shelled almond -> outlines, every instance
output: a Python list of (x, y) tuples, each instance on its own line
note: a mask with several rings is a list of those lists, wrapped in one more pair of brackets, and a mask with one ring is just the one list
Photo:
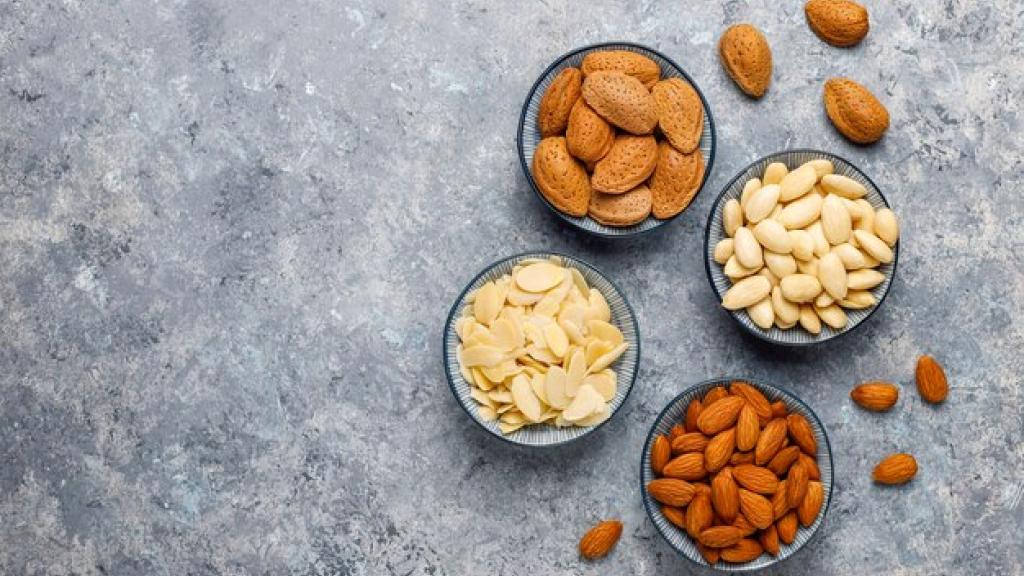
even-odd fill
[(878, 303), (871, 290), (885, 281), (885, 275), (875, 269), (894, 260), (894, 249), (899, 237), (899, 226), (895, 214), (888, 208), (876, 209), (864, 199), (868, 189), (855, 179), (834, 173), (833, 164), (828, 160), (816, 158), (790, 171), (786, 165), (778, 162), (769, 164), (760, 179), (752, 178), (745, 184), (740, 199), (729, 199), (723, 207), (722, 222), (725, 237), (713, 247), (714, 259), (732, 284), (722, 297), (722, 307), (732, 311), (745, 310), (754, 324), (765, 330), (775, 327), (785, 330), (798, 326), (813, 334), (819, 334), (823, 324), (840, 331), (848, 324), (847, 311), (871, 308)]
[(801, 414), (789, 413), (783, 401), (770, 402), (758, 388), (746, 382), (734, 381), (728, 387), (716, 386), (687, 406), (681, 432), (673, 438), (658, 435), (654, 440), (649, 463), (656, 478), (646, 486), (647, 493), (661, 505), (664, 517), (692, 539), (705, 560), (712, 565), (718, 562), (743, 563), (752, 561), (765, 552), (776, 557), (780, 552), (780, 544), (792, 544), (801, 526), (808, 528), (816, 522), (825, 500), (825, 491), (817, 464), (818, 447), (809, 423)]

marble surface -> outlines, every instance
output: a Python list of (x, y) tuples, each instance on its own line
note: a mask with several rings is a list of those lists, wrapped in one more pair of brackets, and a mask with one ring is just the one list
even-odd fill
[[(1024, 570), (1022, 371), (1024, 83), (1024, 17), (1016, 0), (869, 1), (873, 29), (863, 45), (844, 51), (820, 43), (803, 22), (802, 2), (488, 2), (483, 0), (251, 1), (7, 0), (0, 5), (0, 571), (12, 575), (233, 575), (678, 574), (698, 571), (661, 541), (642, 510), (638, 482), (639, 449), (655, 414), (687, 384), (720, 374), (750, 374), (785, 385), (808, 401), (828, 427), (837, 462), (836, 494), (825, 531), (811, 546), (773, 574), (1021, 574)], [(885, 307), (854, 335), (812, 351), (782, 351), (753, 342), (715, 303), (700, 260), (704, 221), (714, 195), (735, 172), (760, 155), (790, 147), (817, 147), (847, 156), (882, 185), (905, 223), (899, 274)], [(448, 391), (441, 363), (441, 326), (458, 291), (486, 262), (533, 247), (569, 252), (593, 262), (622, 286), (638, 313), (643, 343), (642, 367), (633, 395), (611, 424), (577, 445), (545, 452), (515, 450), (488, 436), (467, 419)], [(601, 242), (568, 230), (531, 195), (513, 145), (520, 106), (536, 75), (558, 54), (586, 43), (613, 39), (639, 41), (661, 50), (687, 68), (707, 94), (717, 120), (719, 148), (708, 186), (689, 211), (661, 232), (630, 242)], [(848, 74), (874, 90), (892, 113), (892, 129), (875, 147), (853, 147), (831, 129), (820, 106), (822, 81)], [(751, 21), (766, 31), (776, 58), (773, 86), (764, 101), (748, 101), (730, 82), (716, 62), (716, 37), (729, 23)], [(626, 530), (613, 555), (598, 564), (581, 563), (574, 546), (586, 527), (604, 516), (622, 518)], [(953, 387), (940, 407), (922, 404), (912, 386), (913, 361), (922, 352), (944, 361)], [(850, 387), (864, 379), (889, 379), (903, 385), (902, 399), (890, 415), (864, 414), (846, 399)], [(910, 450), (920, 461), (920, 476), (903, 488), (874, 487), (868, 471), (883, 453)]]

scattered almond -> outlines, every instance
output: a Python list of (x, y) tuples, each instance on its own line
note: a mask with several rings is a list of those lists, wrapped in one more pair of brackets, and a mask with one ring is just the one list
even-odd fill
[(941, 365), (932, 356), (924, 355), (919, 358), (916, 367), (916, 382), (919, 393), (924, 400), (931, 403), (942, 403), (948, 395), (948, 384), (945, 373)]
[(725, 31), (719, 41), (719, 55), (723, 66), (728, 74), (742, 91), (753, 98), (761, 98), (766, 92), (771, 82), (772, 70), (772, 55), (770, 47), (763, 33), (752, 25), (743, 23), (732, 26)]
[(889, 125), (889, 113), (881, 102), (864, 86), (848, 78), (831, 78), (824, 85), (824, 101), (827, 115), (840, 133), (851, 141), (861, 144), (869, 144), (881, 139)]
[(893, 485), (903, 484), (910, 481), (917, 474), (917, 465), (916, 461), (912, 455), (905, 453), (897, 453), (884, 458), (873, 470), (872, 476), (875, 481), (882, 484)]
[(813, 31), (824, 41), (834, 46), (841, 47), (848, 47), (856, 45), (869, 33), (869, 21), (868, 12), (864, 6), (850, 0), (809, 0), (805, 5), (805, 13), (808, 23)]
[(584, 535), (579, 544), (580, 553), (585, 559), (590, 560), (598, 559), (607, 555), (615, 545), (621, 536), (623, 526), (621, 522), (614, 520), (607, 520), (601, 522), (593, 527)]
[(894, 406), (898, 400), (899, 394), (899, 389), (891, 383), (879, 381), (871, 381), (859, 385), (851, 391), (850, 396), (853, 401), (864, 409), (872, 411), (884, 411), (888, 410)]

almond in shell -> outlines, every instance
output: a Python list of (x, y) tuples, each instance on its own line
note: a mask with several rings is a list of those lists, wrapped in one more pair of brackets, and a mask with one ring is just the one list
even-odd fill
[(634, 189), (642, 183), (653, 173), (658, 161), (658, 146), (656, 140), (651, 136), (618, 135), (609, 151), (595, 166), (591, 182), (594, 190), (610, 194), (622, 194)]
[(638, 80), (634, 77), (618, 71), (599, 71), (587, 75), (582, 86), (582, 93), (588, 105), (611, 124), (627, 132), (638, 135), (651, 134), (658, 123), (657, 106), (649, 90)]
[(653, 204), (652, 211), (655, 218), (664, 219), (673, 217), (683, 211), (691, 202), (700, 189), (703, 182), (705, 167), (701, 150), (696, 150), (684, 154), (666, 141), (658, 145), (658, 157), (655, 169), (649, 183), (651, 189)]
[(586, 163), (594, 163), (601, 159), (610, 151), (615, 139), (615, 129), (589, 107), (581, 97), (574, 105), (569, 116), (566, 132), (567, 146), (570, 153), (575, 157)]
[(645, 220), (650, 213), (652, 204), (651, 192), (648, 186), (643, 184), (623, 194), (608, 194), (596, 191), (592, 192), (588, 214), (596, 221), (607, 226), (616, 227), (625, 227), (637, 224)]
[(772, 56), (770, 47), (764, 35), (755, 27), (749, 24), (737, 24), (726, 30), (719, 42), (719, 54), (721, 62), (728, 74), (744, 93), (754, 98), (761, 98), (766, 92), (771, 82), (772, 70)]
[(637, 79), (649, 90), (659, 81), (661, 74), (660, 66), (653, 60), (641, 54), (625, 50), (604, 50), (589, 53), (584, 58), (581, 64), (581, 69), (584, 76), (588, 76), (598, 71), (616, 71), (624, 73)]
[(824, 85), (824, 102), (827, 115), (840, 133), (853, 142), (863, 144), (869, 144), (881, 139), (889, 125), (889, 113), (881, 102), (864, 86), (848, 78), (831, 78)]
[(683, 153), (690, 153), (697, 149), (703, 130), (703, 105), (700, 97), (694, 88), (687, 82), (680, 78), (669, 78), (659, 82), (652, 88), (652, 95), (655, 100), (659, 117), (658, 126), (670, 144)]
[(531, 171), (534, 181), (544, 197), (558, 210), (569, 215), (580, 217), (586, 215), (590, 203), (591, 191), (590, 180), (584, 167), (568, 152), (565, 137), (552, 137), (541, 140), (534, 153)]
[(849, 47), (857, 44), (869, 33), (869, 19), (868, 12), (864, 6), (850, 0), (809, 0), (805, 5), (805, 13), (809, 26), (822, 40), (834, 46), (841, 47)]

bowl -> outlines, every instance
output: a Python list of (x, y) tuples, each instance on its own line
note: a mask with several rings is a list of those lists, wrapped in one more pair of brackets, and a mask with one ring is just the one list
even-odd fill
[(709, 380), (690, 387), (670, 401), (657, 417), (646, 438), (640, 464), (640, 491), (647, 514), (661, 535), (673, 549), (695, 563), (705, 567), (709, 565), (699, 552), (693, 541), (686, 532), (672, 524), (661, 512), (661, 505), (647, 494), (646, 485), (655, 478), (650, 463), (650, 454), (655, 437), (660, 434), (667, 435), (672, 426), (683, 421), (687, 407), (692, 399), (703, 396), (711, 388), (738, 380), (749, 383), (763, 393), (770, 402), (783, 401), (790, 413), (798, 413), (805, 417), (811, 426), (818, 448), (817, 462), (824, 490), (824, 500), (815, 522), (808, 528), (800, 527), (793, 543), (788, 545), (780, 542), (780, 553), (776, 558), (764, 553), (755, 560), (740, 564), (718, 562), (711, 568), (725, 572), (742, 572), (760, 569), (771, 566), (792, 556), (814, 538), (825, 521), (833, 491), (833, 465), (831, 448), (825, 428), (811, 408), (790, 392), (777, 386), (748, 378), (737, 377)]
[[(520, 446), (547, 447), (566, 444), (586, 436), (612, 420), (628, 397), (635, 382), (640, 355), (640, 337), (635, 313), (620, 289), (595, 267), (577, 258), (555, 252), (539, 251), (519, 254), (502, 259), (487, 266), (472, 279), (453, 304), (445, 325), (443, 338), (444, 366), (449, 386), (458, 403), (472, 420), (488, 432), (504, 441)], [(461, 316), (469, 294), (487, 282), (511, 273), (514, 266), (525, 259), (556, 259), (561, 265), (578, 270), (591, 288), (599, 290), (606, 300), (611, 311), (611, 323), (620, 329), (628, 348), (611, 367), (615, 371), (618, 385), (615, 397), (609, 402), (610, 416), (601, 423), (587, 427), (574, 426), (561, 428), (546, 424), (523, 427), (510, 434), (503, 434), (495, 421), (486, 422), (478, 415), (478, 404), (470, 395), (471, 387), (460, 371), (457, 356), (459, 337), (455, 330), (455, 321)]]
[[(707, 101), (696, 82), (678, 65), (660, 52), (638, 44), (619, 42), (612, 42), (592, 45), (576, 49), (561, 56), (545, 69), (529, 92), (521, 112), (517, 140), (518, 151), (523, 171), (537, 197), (559, 218), (575, 228), (600, 237), (615, 238), (635, 236), (659, 228), (680, 215), (662, 220), (650, 216), (642, 222), (629, 227), (613, 227), (604, 225), (589, 217), (573, 217), (559, 211), (542, 194), (533, 178), (530, 168), (534, 152), (542, 137), (536, 124), (540, 102), (547, 88), (560, 71), (568, 67), (579, 67), (584, 57), (591, 52), (606, 50), (626, 50), (647, 56), (659, 64), (663, 78), (678, 77), (690, 84), (700, 97), (703, 105), (704, 126), (699, 148), (702, 153), (705, 165), (704, 175), (700, 187), (694, 195), (694, 199), (702, 191), (713, 168), (716, 143), (714, 119)], [(686, 212), (689, 206), (679, 213)]]
[[(739, 199), (743, 187), (748, 179), (762, 176), (766, 165), (775, 162), (784, 163), (791, 170), (810, 160), (828, 159), (834, 164), (834, 173), (844, 175), (858, 181), (868, 189), (865, 198), (875, 209), (889, 207), (888, 202), (877, 185), (862, 171), (849, 161), (835, 154), (811, 149), (796, 149), (771, 154), (755, 161), (742, 170), (725, 186), (712, 207), (705, 230), (705, 267), (710, 284), (720, 302), (731, 284), (723, 271), (723, 266), (713, 260), (714, 246), (722, 239), (726, 237), (722, 221), (722, 212), (728, 199)], [(765, 330), (754, 324), (745, 310), (727, 311), (747, 331), (763, 341), (779, 345), (797, 347), (819, 344), (850, 332), (862, 324), (878, 310), (884, 302), (895, 274), (899, 255), (899, 241), (893, 248), (893, 261), (875, 268), (885, 276), (882, 283), (870, 290), (877, 303), (870, 308), (858, 310), (846, 310), (848, 321), (843, 329), (835, 330), (823, 323), (821, 332), (817, 335), (809, 333), (798, 325), (788, 330), (783, 330), (773, 325), (771, 329)]]

